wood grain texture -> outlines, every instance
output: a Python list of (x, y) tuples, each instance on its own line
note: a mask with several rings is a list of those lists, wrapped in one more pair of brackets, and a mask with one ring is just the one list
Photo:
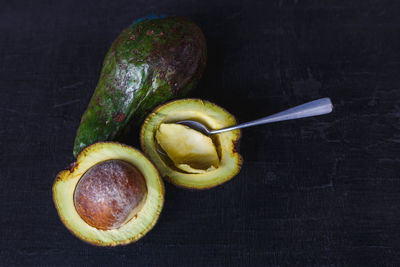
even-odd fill
[[(0, 265), (56, 265), (217, 266), (292, 266), (296, 265), (331, 266), (400, 265), (400, 103), (400, 2), (379, 0), (361, 1), (226, 1), (155, 1), (100, 1), (91, 4), (78, 1), (3, 1), (0, 11), (0, 150)], [(149, 14), (175, 14), (188, 16), (202, 27), (208, 42), (208, 64), (202, 81), (194, 96), (205, 98), (226, 108), (242, 122), (269, 114), (320, 97), (331, 96), (336, 110), (331, 115), (258, 127), (244, 130), (241, 145), (241, 152), (245, 162), (239, 175), (229, 182), (212, 190), (193, 192), (167, 185), (165, 206), (158, 224), (145, 238), (130, 246), (108, 249), (93, 247), (82, 242), (69, 233), (59, 220), (52, 202), (51, 187), (56, 173), (71, 163), (73, 141), (81, 116), (95, 88), (106, 51), (120, 31), (137, 18)]]

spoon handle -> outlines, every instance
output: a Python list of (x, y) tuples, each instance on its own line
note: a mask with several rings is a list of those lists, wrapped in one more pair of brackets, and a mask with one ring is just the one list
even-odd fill
[(275, 122), (283, 121), (302, 118), (321, 115), (326, 114), (331, 112), (333, 108), (330, 98), (320, 98), (322, 99), (315, 100), (286, 110), (272, 115), (249, 122), (244, 123), (230, 127), (216, 130), (210, 131), (210, 134), (215, 134), (228, 131), (264, 124)]

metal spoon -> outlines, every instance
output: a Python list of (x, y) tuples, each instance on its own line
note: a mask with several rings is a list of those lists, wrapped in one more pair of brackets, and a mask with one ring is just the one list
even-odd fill
[(330, 113), (333, 108), (330, 98), (321, 98), (286, 110), (269, 116), (252, 121), (229, 127), (221, 129), (214, 130), (210, 130), (204, 125), (196, 121), (190, 120), (178, 121), (177, 124), (181, 124), (189, 127), (202, 133), (206, 135), (212, 135), (220, 133), (249, 127), (264, 124), (276, 122), (302, 118), (316, 116)]
[[(326, 114), (332, 112), (333, 106), (330, 98), (321, 98), (286, 110), (272, 115), (249, 122), (244, 123), (230, 127), (214, 130), (210, 130), (204, 125), (196, 121), (190, 120), (185, 120), (176, 122), (174, 123), (185, 125), (206, 135), (211, 135), (243, 128), (264, 124), (275, 122), (290, 120), (321, 115)], [(156, 140), (155, 141), (156, 146), (158, 152), (163, 155), (168, 156), (163, 150)]]

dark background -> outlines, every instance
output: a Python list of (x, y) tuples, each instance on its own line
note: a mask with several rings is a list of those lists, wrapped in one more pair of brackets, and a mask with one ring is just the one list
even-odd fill
[[(157, 1), (153, 0), (109, 1), (3, 1), (0, 10), (0, 177), (0, 264), (5, 266), (39, 264), (60, 265), (85, 264), (162, 266), (205, 265), (272, 265), (328, 265), (332, 266), (399, 265), (400, 234), (400, 3), (395, 1), (305, 1), (301, 0), (257, 1)], [(151, 232), (138, 242), (124, 247), (110, 248), (97, 248), (81, 242), (68, 231), (59, 220), (52, 201), (51, 187), (56, 174), (71, 162), (73, 141), (81, 116), (96, 85), (105, 53), (120, 31), (137, 18), (149, 14), (178, 14), (191, 18), (201, 26), (208, 41), (208, 65), (202, 81), (194, 95), (217, 103), (235, 114), (241, 122), (276, 112), (313, 99), (328, 96), (334, 101), (335, 113), (325, 116), (252, 128), (243, 131), (241, 150), (245, 162), (239, 175), (224, 185), (205, 191), (188, 191), (166, 184), (166, 202), (159, 222)]]

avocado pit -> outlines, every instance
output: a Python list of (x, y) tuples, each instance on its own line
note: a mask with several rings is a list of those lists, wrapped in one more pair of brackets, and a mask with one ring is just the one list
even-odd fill
[(144, 176), (138, 169), (131, 164), (121, 160), (106, 160), (95, 165), (88, 170), (80, 179), (75, 189), (74, 196), (74, 203), (76, 211), (85, 222), (91, 226), (101, 230), (109, 230), (119, 228), (135, 216), (139, 212), (143, 205), (147, 194), (147, 188)]

